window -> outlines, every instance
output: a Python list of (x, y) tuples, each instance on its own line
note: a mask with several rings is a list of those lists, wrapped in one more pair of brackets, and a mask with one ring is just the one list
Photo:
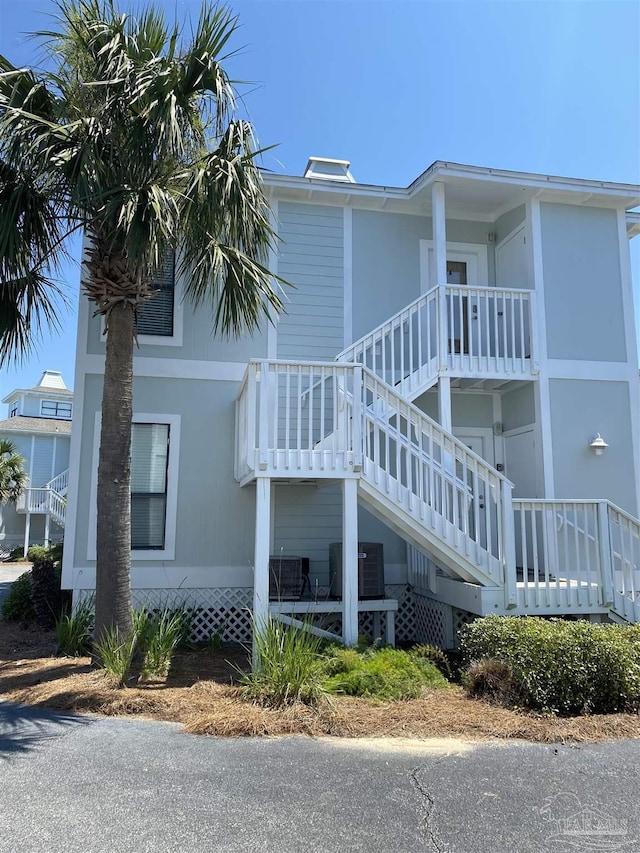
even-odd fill
[(66, 419), (70, 419), (72, 414), (72, 403), (63, 402), (49, 401), (43, 400), (41, 403), (41, 415), (45, 417)]
[(167, 474), (170, 424), (133, 423), (132, 429), (131, 474), (131, 550), (161, 550), (165, 548), (165, 538), (167, 499)]
[(137, 309), (136, 326), (138, 335), (148, 335), (164, 337), (170, 337), (174, 335), (174, 306), (175, 284), (175, 255), (173, 251), (168, 251), (165, 256), (151, 283), (150, 288), (154, 294)]
[(17, 416), (18, 412), (18, 404), (16, 403), (11, 406), (9, 417), (12, 418)]

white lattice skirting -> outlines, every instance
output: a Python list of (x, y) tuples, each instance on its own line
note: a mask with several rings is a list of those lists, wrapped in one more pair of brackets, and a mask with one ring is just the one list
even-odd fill
[[(253, 591), (251, 587), (230, 588), (156, 589), (132, 589), (133, 606), (139, 608), (143, 606), (150, 610), (183, 607), (193, 611), (193, 624), (191, 637), (192, 641), (207, 641), (213, 634), (220, 632), (223, 640), (229, 642), (251, 643), (251, 612)], [(398, 600), (398, 609), (395, 618), (396, 641), (400, 643), (420, 642), (433, 644), (443, 648), (451, 648), (457, 644), (457, 631), (461, 626), (475, 617), (465, 611), (460, 611), (424, 595), (408, 586), (401, 584), (385, 586), (385, 597)], [(325, 629), (341, 633), (341, 614), (319, 614), (313, 619)], [(364, 611), (359, 614), (359, 633), (373, 638), (373, 615)], [(94, 594), (87, 591), (76, 592), (76, 601)], [(381, 613), (381, 628), (384, 634), (386, 627), (386, 615)]]

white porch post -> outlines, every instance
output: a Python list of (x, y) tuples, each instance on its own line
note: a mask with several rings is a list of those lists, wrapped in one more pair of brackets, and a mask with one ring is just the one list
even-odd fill
[(445, 286), (447, 282), (446, 265), (446, 225), (445, 202), (445, 186), (443, 182), (435, 181), (432, 186), (432, 225), (433, 247), (435, 266), (435, 282), (439, 287), (439, 301), (438, 322), (439, 332), (438, 341), (439, 363), (440, 371), (446, 371), (448, 367), (448, 322)]
[(441, 376), (438, 383), (438, 420), (445, 431), (452, 432), (451, 392), (449, 376)]
[[(24, 549), (23, 553), (25, 558), (27, 556), (27, 552), (29, 547), (30, 527), (31, 514), (27, 511), (25, 521), (25, 530)], [(29, 498), (27, 496), (27, 501)]]
[(342, 620), (343, 642), (348, 646), (357, 644), (358, 636), (358, 528), (357, 505), (357, 479), (343, 479), (342, 484), (343, 512), (342, 572)]
[(268, 617), (269, 599), (269, 569), (270, 535), (271, 493), (271, 479), (266, 477), (258, 477), (256, 481), (256, 513), (255, 536), (254, 569), (253, 620), (254, 633), (253, 652), (255, 662), (256, 647), (255, 634), (263, 629)]
[(44, 543), (45, 547), (48, 547), (50, 543), (49, 541), (50, 539), (50, 514), (47, 510), (45, 517), (45, 522)]

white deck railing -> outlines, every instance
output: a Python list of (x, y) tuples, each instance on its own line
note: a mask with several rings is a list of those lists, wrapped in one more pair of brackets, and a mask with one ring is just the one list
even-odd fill
[(45, 486), (46, 487), (33, 488), (29, 487), (23, 490), (16, 502), (16, 510), (20, 513), (25, 513), (49, 515), (63, 527), (66, 519), (66, 498), (54, 490)]
[(535, 295), (530, 290), (446, 285), (445, 289), (447, 328), (444, 342), (448, 364), (452, 370), (474, 375), (497, 374), (529, 375), (535, 367), (532, 363), (532, 303)]
[(412, 397), (425, 390), (436, 381), (440, 369), (444, 368), (458, 375), (480, 377), (530, 376), (538, 370), (533, 355), (532, 329), (535, 294), (530, 290), (454, 285), (442, 285), (419, 297), (388, 320), (336, 356), (336, 361), (360, 363), (405, 395)]
[(255, 472), (265, 472), (263, 476), (296, 477), (308, 475), (333, 477), (358, 471), (361, 465), (361, 439), (357, 432), (361, 421), (354, 417), (353, 404), (345, 401), (354, 399), (354, 385), (361, 384), (361, 366), (349, 364), (266, 361), (249, 363), (236, 403), (237, 421), (236, 477), (240, 481)]

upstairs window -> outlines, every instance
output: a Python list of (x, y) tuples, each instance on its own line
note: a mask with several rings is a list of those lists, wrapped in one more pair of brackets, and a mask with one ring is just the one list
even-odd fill
[(170, 428), (169, 424), (133, 423), (132, 428), (131, 473), (131, 550), (162, 550), (165, 546), (166, 515), (167, 503), (167, 472)]
[(71, 419), (72, 413), (72, 404), (69, 402), (49, 401), (43, 400), (41, 403), (41, 416), (45, 417), (63, 419)]
[(13, 404), (10, 410), (9, 417), (12, 418), (17, 416), (18, 412), (18, 404), (16, 403), (14, 404)]
[(174, 336), (175, 262), (175, 253), (171, 250), (165, 254), (163, 261), (153, 278), (149, 288), (154, 294), (138, 308), (136, 318), (136, 329), (138, 335), (169, 337)]

